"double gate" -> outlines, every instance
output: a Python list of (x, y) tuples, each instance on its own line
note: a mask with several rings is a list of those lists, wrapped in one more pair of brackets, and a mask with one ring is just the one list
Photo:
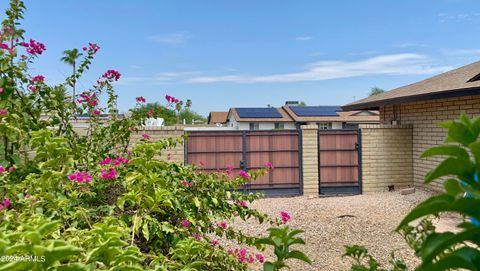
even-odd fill
[(331, 194), (362, 193), (361, 176), (361, 133), (357, 130), (319, 130), (318, 134), (319, 188), (320, 194)]
[(233, 174), (238, 175), (240, 170), (254, 170), (262, 168), (266, 162), (272, 162), (274, 169), (241, 188), (246, 192), (262, 192), (267, 195), (301, 195), (302, 193), (301, 138), (301, 130), (269, 130), (267, 131), (189, 131), (187, 143), (185, 147), (185, 164), (197, 164), (202, 172), (210, 172), (227, 170), (227, 165), (234, 166)]

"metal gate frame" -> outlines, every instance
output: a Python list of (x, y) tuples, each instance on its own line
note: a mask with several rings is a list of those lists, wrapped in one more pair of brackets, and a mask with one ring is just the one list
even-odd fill
[[(253, 193), (260, 192), (267, 196), (273, 197), (278, 196), (296, 196), (303, 195), (303, 172), (302, 149), (302, 129), (297, 129), (295, 130), (256, 130), (252, 131), (248, 130), (217, 130), (195, 131), (185, 131), (184, 134), (187, 135), (197, 132), (215, 135), (215, 133), (224, 132), (233, 132), (241, 134), (242, 138), (242, 160), (239, 161), (239, 167), (236, 169), (241, 169), (247, 171), (251, 169), (248, 165), (248, 161), (247, 138), (249, 133), (261, 132), (278, 133), (296, 131), (298, 139), (298, 175), (299, 181), (297, 187), (292, 187), (286, 186), (286, 187), (260, 188), (256, 188), (249, 183), (237, 189), (246, 193)], [(184, 164), (188, 165), (188, 138), (186, 138), (184, 146)], [(216, 170), (216, 168), (206, 168), (206, 170)], [(269, 134), (264, 136), (270, 136)], [(290, 168), (296, 168), (295, 166)]]
[[(318, 184), (319, 194), (363, 194), (362, 173), (362, 160), (361, 158), (362, 154), (361, 133), (361, 129), (319, 129), (317, 133), (317, 140), (318, 148), (317, 146), (318, 172)], [(332, 186), (322, 187), (321, 180), (321, 168), (322, 168), (320, 160), (320, 133), (323, 132), (329, 133), (330, 132), (340, 132), (343, 131), (357, 131), (357, 141), (355, 145), (357, 150), (358, 160), (358, 186)]]

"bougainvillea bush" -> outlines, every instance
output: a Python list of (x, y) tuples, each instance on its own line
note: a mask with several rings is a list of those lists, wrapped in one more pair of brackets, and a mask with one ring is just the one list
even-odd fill
[[(49, 86), (42, 74), (31, 75), (29, 66), (49, 47), (38, 41), (25, 37), (25, 32), (19, 26), (25, 7), (21, 0), (11, 0), (0, 32), (0, 270), (246, 270), (250, 264), (266, 264), (269, 271), (273, 262), (279, 268), (286, 266), (285, 259), (309, 260), (300, 251), (288, 249), (290, 245), (304, 243), (294, 236), (300, 232), (283, 227), (282, 233), (288, 235), (287, 244), (272, 234), (259, 242), (257, 237), (244, 235), (229, 225), (233, 219), (254, 219), (261, 223), (271, 223), (273, 230), (286, 222), (288, 214), (272, 219), (247, 206), (260, 195), (237, 193), (236, 188), (266, 173), (271, 166), (268, 162), (264, 169), (235, 176), (230, 171), (207, 174), (197, 173), (196, 167), (158, 160), (161, 150), (182, 144), (183, 138), (151, 142), (147, 133), (137, 145), (130, 142), (131, 133), (137, 131), (148, 114), (132, 114), (128, 117), (118, 115), (113, 83), (122, 77), (117, 70), (107, 70), (91, 88), (73, 94), (74, 85), (88, 70), (100, 47), (92, 42), (83, 48), (83, 57), (74, 72), (62, 85)], [(71, 124), (78, 114), (90, 115), (87, 133), (78, 134)], [(270, 244), (282, 247), (279, 259), (265, 259), (260, 250)], [(228, 247), (219, 240), (235, 240), (236, 247)], [(145, 98), (137, 97), (137, 108), (145, 104)], [(107, 120), (99, 119), (102, 114), (108, 114)]]

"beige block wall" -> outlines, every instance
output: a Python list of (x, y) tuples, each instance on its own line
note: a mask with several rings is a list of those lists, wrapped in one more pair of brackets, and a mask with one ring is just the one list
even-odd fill
[[(133, 144), (134, 143), (139, 140), (143, 138), (141, 133), (146, 133), (151, 137), (149, 141), (155, 141), (167, 138), (178, 138), (184, 134), (184, 130), (182, 126), (167, 126), (165, 127), (142, 127), (140, 131), (137, 133), (132, 134), (131, 140)], [(163, 150), (161, 154), (160, 158), (166, 160), (170, 157), (170, 161), (175, 161), (183, 163), (184, 161), (184, 148), (183, 144), (178, 144), (175, 148)]]
[(302, 133), (302, 152), (303, 174), (303, 191), (304, 195), (313, 195), (317, 196), (319, 194), (318, 159), (318, 125), (301, 125)]
[(362, 177), (363, 193), (388, 191), (388, 186), (393, 185), (396, 189), (413, 186), (412, 144), (412, 127), (409, 125), (398, 125), (394, 126), (388, 125), (360, 125), (361, 131), (362, 147), (361, 151), (362, 165)]
[(400, 106), (388, 106), (380, 108), (380, 118), (382, 123), (391, 123), (392, 120), (396, 120), (402, 124), (410, 124), (413, 128), (413, 144), (412, 148), (413, 162), (413, 175), (415, 186), (436, 190), (442, 189), (442, 181), (438, 181), (427, 187), (423, 184), (424, 176), (442, 160), (441, 158), (427, 158), (429, 159), (420, 158), (421, 153), (425, 150), (433, 146), (439, 145), (443, 143), (446, 135), (446, 130), (438, 126), (438, 123), (444, 122), (450, 120), (458, 119), (461, 113), (464, 112), (471, 117), (476, 117), (480, 116), (480, 96), (466, 96), (464, 97), (440, 99), (428, 101), (423, 101), (399, 105)]

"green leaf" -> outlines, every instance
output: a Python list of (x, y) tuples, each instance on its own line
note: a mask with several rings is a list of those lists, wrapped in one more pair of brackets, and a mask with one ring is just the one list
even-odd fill
[(297, 250), (292, 250), (294, 251), (291, 251), (287, 254), (286, 259), (287, 259), (291, 258), (300, 260), (305, 262), (311, 264), (311, 260), (302, 252)]
[(469, 156), (467, 152), (464, 148), (458, 146), (450, 145), (445, 145), (441, 146), (438, 146), (430, 148), (423, 152), (421, 156), (423, 158), (425, 158), (433, 156), (443, 155), (447, 156), (451, 156), (459, 158), (469, 159)]
[(447, 254), (434, 263), (430, 261), (431, 262), (424, 262), (420, 267), (415, 270), (419, 271), (440, 271), (457, 269), (461, 268), (465, 270), (479, 271), (480, 263), (480, 251), (477, 249), (469, 247), (463, 247), (448, 254)]
[(470, 160), (454, 158), (451, 157), (446, 159), (442, 162), (434, 169), (429, 172), (425, 177), (425, 183), (429, 183), (438, 178), (445, 176), (456, 176), (461, 177), (466, 180), (471, 178), (473, 175), (474, 167)]
[(446, 140), (446, 142), (457, 142), (465, 146), (467, 146), (471, 143), (476, 141), (476, 135), (471, 131), (468, 128), (465, 124), (458, 122), (452, 122), (448, 130), (448, 136)]
[(146, 221), (143, 223), (142, 230), (143, 235), (148, 242), (150, 235), (148, 223)]
[(274, 265), (272, 264), (274, 263), (269, 262), (265, 262), (263, 268), (264, 266), (263, 270), (266, 271), (274, 271), (276, 270)]
[(458, 181), (454, 179), (448, 179), (443, 184), (446, 191), (449, 195), (456, 196), (464, 191)]

